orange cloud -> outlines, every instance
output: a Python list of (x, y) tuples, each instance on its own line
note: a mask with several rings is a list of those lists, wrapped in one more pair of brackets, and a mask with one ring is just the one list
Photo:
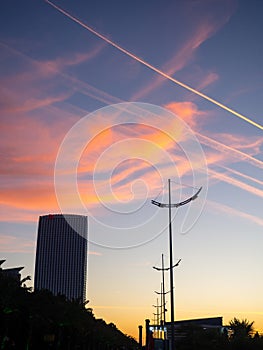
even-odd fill
[[(3, 125), (5, 135), (0, 141), (7, 162), (2, 162), (2, 174), (8, 175), (8, 181), (2, 191), (2, 205), (17, 211), (26, 209), (30, 211), (38, 210), (49, 211), (58, 211), (53, 183), (53, 175), (55, 160), (59, 146), (65, 134), (76, 119), (72, 114), (68, 113), (65, 119), (53, 119), (50, 125), (40, 119), (32, 119), (22, 115), (19, 121), (13, 125), (11, 120), (6, 119)], [(128, 124), (105, 130), (99, 134), (89, 143), (80, 160), (78, 171), (79, 177), (79, 186), (84, 202), (93, 206), (99, 204), (92, 180), (95, 165), (101, 154), (115, 144), (130, 139), (148, 142), (168, 153), (175, 150), (176, 144), (170, 137), (161, 131), (144, 125)], [(110, 179), (114, 194), (120, 200), (126, 200), (132, 196), (131, 188), (126, 184), (129, 179), (135, 180), (141, 178), (154, 192), (160, 185), (160, 178), (155, 169), (162, 168), (162, 174), (168, 178), (170, 173), (171, 162), (165, 163), (163, 159), (156, 157), (149, 146), (151, 165), (145, 161), (138, 162), (134, 161), (127, 162), (124, 167), (118, 167), (111, 175)], [(235, 156), (240, 162), (240, 155), (243, 160), (251, 162), (255, 166), (262, 167), (263, 163), (243, 152), (200, 134), (197, 134), (202, 143), (211, 147), (212, 151), (207, 152), (207, 161), (209, 165), (215, 164), (219, 166), (233, 160)], [(186, 120), (192, 126), (196, 125), (196, 119), (201, 115), (194, 104), (190, 102), (178, 103), (167, 105), (174, 113), (183, 115), (182, 119)], [(262, 192), (238, 180), (233, 179), (230, 172), (223, 175), (213, 170), (213, 179), (219, 179), (257, 195), (261, 196)], [(180, 178), (191, 170), (189, 163), (180, 153), (171, 154), (171, 161), (175, 162)], [(241, 139), (229, 137), (228, 142), (238, 146), (238, 140), (248, 150), (252, 153), (258, 150), (261, 144), (260, 139), (246, 139), (246, 146)], [(126, 145), (119, 143), (123, 146), (119, 149), (119, 153), (126, 153), (131, 158), (141, 150), (139, 143), (133, 148), (127, 143)], [(101, 170), (107, 172), (111, 171), (112, 162), (109, 157), (107, 161), (103, 163)], [(145, 196), (145, 190), (143, 186), (137, 194), (138, 198)], [(109, 202), (115, 199), (110, 195), (102, 199)], [(51, 112), (60, 114), (61, 110), (53, 107)], [(100, 185), (105, 187), (108, 180), (102, 179)], [(86, 131), (91, 133), (95, 132), (97, 128)], [(148, 150), (145, 143), (145, 155)], [(118, 156), (115, 152), (111, 157)], [(102, 119), (97, 123), (103, 123)]]
[(31, 180), (26, 183), (15, 186), (13, 185), (8, 188), (1, 189), (1, 200), (0, 202), (2, 206), (12, 207), (15, 209), (30, 210), (28, 211), (42, 210), (46, 211), (53, 210), (57, 210), (58, 207), (54, 191), (53, 183), (48, 183), (45, 181), (35, 182)]
[[(117, 98), (97, 89), (70, 76), (63, 72), (67, 67), (84, 62), (95, 57), (105, 45), (91, 53), (74, 55), (70, 57), (43, 62), (33, 61), (25, 57), (29, 67), (26, 72), (6, 80), (6, 87), (4, 91), (10, 99), (6, 105), (13, 108), (10, 112), (20, 111), (19, 119), (3, 118), (3, 134), (0, 143), (3, 150), (4, 160), (1, 164), (1, 171), (9, 181), (4, 182), (2, 208), (12, 208), (17, 218), (22, 216), (30, 218), (34, 210), (57, 211), (57, 205), (54, 193), (53, 178), (53, 171), (56, 157), (61, 141), (80, 113), (71, 113), (51, 105), (55, 102), (63, 101), (69, 96), (67, 92), (51, 97), (41, 97), (41, 90), (35, 86), (35, 82), (57, 76), (72, 82), (76, 88), (92, 97), (107, 103), (120, 102)], [(80, 178), (79, 184), (85, 191), (81, 193), (86, 202), (96, 205), (98, 200), (90, 178), (84, 186), (82, 176), (92, 176), (97, 159), (103, 152), (116, 143), (129, 138), (136, 138), (150, 142), (169, 153), (175, 146), (174, 142), (165, 134), (157, 130), (140, 125), (128, 126), (104, 131), (90, 142), (81, 159), (78, 171)], [(259, 153), (262, 143), (261, 139), (234, 137), (228, 134), (216, 135), (219, 139), (223, 138), (227, 145), (200, 133), (196, 135), (202, 144), (210, 147), (211, 151), (207, 152), (207, 160), (210, 165), (226, 164), (234, 159), (246, 161), (259, 168), (263, 168), (263, 162), (251, 156)], [(117, 168), (111, 177), (111, 184), (114, 189), (118, 199), (124, 200), (131, 197), (131, 191), (124, 180), (137, 176), (143, 179), (154, 190), (160, 187), (160, 179), (147, 162), (134, 162), (130, 161), (125, 166)], [(202, 126), (201, 120), (207, 115), (199, 110), (193, 102), (172, 102), (165, 107), (181, 117), (191, 128), (200, 130)], [(209, 28), (203, 30), (185, 45), (185, 51), (180, 52), (181, 60), (167, 62), (167, 69), (179, 69), (185, 54), (198, 47), (209, 33)], [(260, 196), (263, 192), (232, 178), (237, 174), (228, 170), (228, 174), (222, 175), (214, 170), (213, 176), (216, 180), (220, 179)], [(175, 161), (179, 175), (187, 174), (190, 168), (186, 160), (179, 155), (171, 155), (171, 159)], [(169, 178), (170, 164), (165, 164), (163, 160), (157, 157), (155, 153), (149, 153), (156, 164), (157, 169), (161, 167), (164, 175)], [(138, 154), (138, 149), (127, 146), (120, 150), (132, 156)], [(203, 87), (216, 79), (212, 72), (203, 82)], [(101, 169), (106, 172), (110, 170), (111, 164), (110, 158)], [(38, 116), (23, 115), (25, 111), (32, 112), (38, 108)], [(173, 121), (164, 121), (169, 130), (173, 125)], [(22, 94), (26, 83), (28, 83), (26, 93)], [(105, 200), (112, 201), (112, 196), (106, 196)], [(98, 126), (101, 127), (103, 120), (98, 120)], [(12, 79), (16, 79), (16, 85), (12, 85)], [(251, 180), (243, 175), (242, 180)], [(3, 216), (8, 216), (8, 209)], [(86, 131), (93, 133), (92, 129)], [(141, 196), (145, 194), (142, 189)], [(47, 119), (47, 111), (50, 115)], [(180, 140), (180, 132), (177, 139)], [(149, 146), (149, 152), (153, 151)], [(240, 150), (246, 150), (248, 154)], [(36, 73), (33, 78), (32, 72)], [(21, 93), (23, 98), (19, 99)], [(28, 215), (25, 210), (29, 211)]]
[[(169, 177), (172, 161), (176, 165), (176, 169), (180, 178), (191, 172), (191, 165), (183, 156), (180, 152), (174, 152), (177, 146), (175, 142), (180, 140), (180, 135), (177, 140), (173, 140), (167, 135), (161, 131), (145, 125), (135, 124), (126, 124), (111, 129), (107, 129), (97, 135), (87, 146), (80, 160), (78, 171), (80, 175), (79, 181), (80, 191), (83, 197), (84, 202), (90, 205), (96, 205), (100, 199), (109, 203), (117, 199), (121, 201), (126, 201), (133, 198), (129, 183), (140, 178), (151, 188), (158, 188), (159, 177), (155, 175), (155, 166), (157, 170), (161, 168), (163, 176)], [(239, 160), (241, 154), (245, 160), (253, 161), (253, 165), (262, 166), (262, 162), (260, 162), (243, 152), (205, 136), (198, 134), (198, 136), (205, 144), (212, 148), (212, 151), (207, 151), (206, 155), (208, 166), (217, 165), (218, 166), (232, 162), (235, 157)], [(176, 102), (167, 106), (171, 111), (178, 115), (178, 114), (193, 127), (197, 124), (197, 119), (204, 114), (199, 112), (195, 104), (191, 102), (186, 102), (180, 103)], [(248, 185), (242, 181), (231, 178), (235, 171), (224, 174), (213, 170), (212, 180), (222, 180), (249, 192), (261, 196), (261, 192), (252, 186)], [(170, 161), (166, 164), (162, 158), (155, 157), (151, 147), (149, 147), (150, 162), (136, 160), (132, 158), (138, 158), (138, 154), (147, 155), (148, 149), (148, 144), (141, 145), (140, 141), (147, 141), (170, 155)], [(101, 175), (100, 180), (96, 179), (98, 187), (105, 189), (103, 196), (99, 199), (94, 190), (93, 175), (96, 174), (95, 167), (96, 163), (100, 157), (104, 157), (104, 162), (100, 163), (99, 171)], [(246, 141), (246, 149), (257, 150), (261, 143), (259, 139), (248, 138)], [(92, 134), (101, 129), (100, 122), (103, 126), (103, 119), (99, 118), (94, 128), (88, 131)], [(115, 163), (115, 158), (121, 157), (121, 155), (127, 155), (125, 161), (122, 165), (117, 167), (118, 163)], [(242, 139), (229, 136), (228, 143), (236, 142), (242, 143)], [(143, 198), (145, 191), (142, 187), (142, 192), (136, 194), (137, 198)], [(170, 129), (174, 121), (164, 121), (172, 124), (164, 127)], [(223, 137), (219, 133), (217, 137)], [(114, 145), (120, 145), (115, 149)], [(108, 155), (107, 152), (113, 152)], [(228, 139), (223, 135), (224, 139)], [(114, 149), (114, 152), (109, 150)]]
[[(53, 212), (51, 208), (50, 207), (46, 213), (39, 205), (38, 208), (34, 208), (34, 210), (29, 210), (25, 205), (25, 208), (21, 208), (21, 206), (16, 206), (16, 202), (9, 205), (5, 203), (1, 204), (0, 205), (0, 218), (1, 222), (18, 222), (35, 223), (38, 216), (45, 214), (48, 212)], [(26, 196), (24, 192), (23, 196), (24, 200), (24, 203), (26, 203)], [(60, 212), (58, 209), (54, 212)]]
[[(82, 155), (79, 164), (78, 170), (80, 191), (83, 195), (84, 203), (95, 204), (92, 200), (99, 201), (95, 194), (93, 186), (98, 185), (102, 194), (100, 198), (107, 202), (111, 202), (117, 199), (122, 201), (126, 201), (133, 196), (129, 183), (139, 179), (144, 181), (148, 188), (158, 188), (160, 181), (160, 170), (165, 177), (171, 171), (171, 167), (176, 165), (176, 170), (180, 177), (191, 171), (191, 165), (188, 160), (183, 158), (181, 151), (175, 152), (178, 146), (175, 141), (180, 141), (181, 137), (180, 132), (178, 135), (178, 140), (172, 140), (171, 136), (162, 131), (147, 125), (139, 124), (126, 124), (102, 131), (90, 141)], [(140, 194), (136, 193), (138, 199), (145, 196), (145, 189), (141, 188), (142, 192)], [(172, 125), (175, 121), (168, 121)], [(91, 134), (95, 131), (91, 128)]]
[(207, 115), (207, 113), (200, 111), (194, 103), (190, 102), (172, 102), (164, 106), (166, 108), (172, 112), (180, 118), (181, 118), (188, 124), (190, 128), (194, 129), (200, 129), (200, 128), (202, 124), (202, 118)]

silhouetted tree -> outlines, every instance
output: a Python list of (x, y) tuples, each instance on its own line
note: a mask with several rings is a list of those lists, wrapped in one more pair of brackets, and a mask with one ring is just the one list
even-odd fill
[(233, 337), (239, 337), (246, 338), (251, 337), (251, 335), (253, 332), (253, 327), (254, 321), (252, 322), (250, 322), (246, 319), (238, 320), (240, 319), (234, 318), (229, 323), (229, 324), (233, 332)]
[(253, 349), (254, 342), (252, 342), (252, 340), (253, 326), (254, 322), (250, 322), (246, 319), (238, 320), (240, 319), (234, 318), (229, 322), (229, 326), (231, 327), (232, 333), (230, 340), (232, 348), (232, 349), (239, 350), (246, 350)]
[(54, 296), (51, 292), (44, 290), (32, 292), (24, 284), (25, 280), (20, 284), (9, 276), (6, 276), (0, 272), (0, 350), (13, 349), (42, 350), (46, 349), (67, 350), (103, 350), (134, 349), (138, 349), (138, 343), (132, 338), (122, 333), (113, 323), (107, 324), (103, 320), (95, 318), (91, 308), (86, 309), (84, 304), (82, 304), (78, 301), (69, 301), (63, 295)]

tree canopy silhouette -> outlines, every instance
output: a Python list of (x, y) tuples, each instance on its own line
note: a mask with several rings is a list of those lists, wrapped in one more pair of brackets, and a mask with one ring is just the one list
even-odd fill
[(233, 332), (233, 337), (239, 337), (246, 338), (251, 337), (251, 336), (253, 332), (253, 326), (254, 322), (250, 322), (246, 319), (238, 320), (240, 319), (234, 318), (231, 320), (229, 324)]
[(77, 301), (69, 301), (62, 295), (55, 296), (50, 292), (46, 290), (36, 291), (33, 292), (23, 284), (23, 286), (11, 277), (7, 276), (0, 269), (0, 349), (25, 349), (29, 350), (33, 349), (40, 350), (49, 349), (64, 350), (85, 349), (89, 350), (134, 349), (138, 349), (138, 343), (131, 337), (124, 334), (112, 323), (108, 324), (103, 319), (96, 319), (91, 309), (82, 304)]

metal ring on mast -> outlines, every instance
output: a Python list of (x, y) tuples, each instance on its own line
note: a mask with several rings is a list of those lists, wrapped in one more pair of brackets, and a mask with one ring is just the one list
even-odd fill
[(155, 200), (151, 200), (151, 203), (155, 205), (163, 208), (167, 208), (171, 207), (172, 208), (176, 208), (184, 205), (196, 199), (201, 191), (202, 189), (202, 187), (200, 187), (198, 191), (191, 197), (189, 198), (184, 201), (177, 203), (168, 204), (164, 203), (161, 203)]

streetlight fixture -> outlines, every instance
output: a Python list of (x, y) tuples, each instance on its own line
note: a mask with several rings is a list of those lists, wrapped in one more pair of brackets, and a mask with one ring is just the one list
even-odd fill
[[(161, 295), (161, 304), (163, 307), (163, 329), (164, 327), (166, 322), (166, 318), (165, 313), (167, 310), (165, 304), (166, 306), (165, 295), (170, 292), (165, 292), (165, 284), (164, 275), (164, 271), (168, 271), (170, 269), (168, 268), (164, 268), (164, 256), (162, 253), (162, 266), (161, 268), (153, 266), (153, 270), (154, 269), (158, 271), (162, 271), (162, 279), (161, 288), (161, 292), (154, 291), (156, 292), (156, 293)], [(180, 259), (176, 265), (173, 267), (178, 266), (178, 265), (181, 259)]]
[(154, 312), (154, 316), (156, 316), (156, 323), (154, 323), (154, 327), (157, 334), (158, 339), (159, 337), (159, 329), (161, 317), (161, 312), (159, 310), (161, 307), (161, 305), (159, 305), (159, 301), (157, 297), (157, 305), (151, 305), (156, 308), (157, 312), (156, 315)]
[(163, 286), (161, 282), (161, 292), (155, 291), (155, 293), (161, 296), (160, 312), (160, 326), (164, 325), (163, 324), (163, 317), (164, 313), (163, 308), (164, 308), (163, 295)]
[(163, 283), (161, 283), (161, 292), (159, 292), (155, 291), (156, 294), (161, 295), (161, 302), (160, 323), (161, 337), (164, 341), (164, 345), (163, 349), (166, 350), (166, 338), (167, 340), (166, 334), (165, 321), (166, 323), (165, 317), (167, 309), (166, 310), (166, 306), (165, 295), (170, 292), (164, 292), (163, 285)]
[(171, 350), (175, 350), (175, 340), (174, 319), (174, 299), (173, 284), (174, 286), (173, 277), (173, 251), (172, 230), (172, 226), (171, 209), (173, 208), (177, 208), (181, 206), (185, 205), (192, 201), (198, 197), (198, 195), (202, 189), (202, 187), (200, 187), (198, 191), (191, 197), (187, 199), (184, 201), (177, 203), (171, 203), (171, 181), (172, 180), (168, 179), (168, 197), (169, 201), (168, 204), (164, 203), (161, 203), (155, 200), (151, 200), (151, 203), (159, 207), (164, 208), (168, 208), (169, 210), (168, 218), (169, 220), (169, 252), (170, 264), (169, 268), (170, 272), (170, 292), (171, 297), (170, 301), (171, 307)]

